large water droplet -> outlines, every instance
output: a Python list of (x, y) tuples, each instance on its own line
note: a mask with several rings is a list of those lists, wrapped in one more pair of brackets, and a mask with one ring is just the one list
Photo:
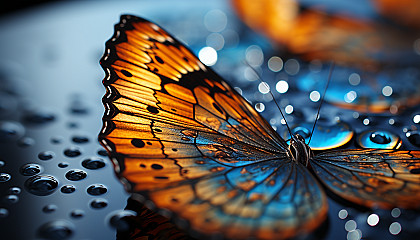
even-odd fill
[(23, 165), (20, 169), (20, 173), (25, 176), (32, 176), (41, 173), (43, 170), (42, 166), (39, 165), (34, 163), (30, 163)]
[(73, 234), (74, 230), (74, 228), (72, 224), (64, 220), (56, 220), (44, 224), (40, 227), (39, 232), (40, 237), (48, 239), (57, 239), (57, 240), (70, 238)]
[(72, 185), (65, 185), (61, 187), (61, 191), (62, 193), (66, 193), (67, 194), (72, 193), (76, 191), (76, 187)]
[(65, 177), (69, 180), (74, 181), (78, 181), (83, 179), (87, 177), (87, 173), (85, 171), (77, 169), (75, 169), (68, 171), (65, 175)]
[(82, 166), (88, 169), (89, 169), (93, 170), (102, 168), (106, 165), (104, 160), (101, 158), (96, 157), (93, 157), (86, 159), (82, 161)]
[(359, 135), (357, 139), (357, 143), (360, 147), (365, 148), (370, 148), (391, 149), (398, 149), (401, 145), (401, 140), (398, 135), (392, 133), (384, 130), (368, 130), (363, 132)]
[(0, 141), (9, 141), (16, 140), (22, 136), (24, 135), (25, 129), (22, 125), (16, 122), (6, 121), (0, 121)]
[(66, 155), (68, 157), (76, 157), (80, 155), (81, 155), (81, 150), (79, 148), (75, 147), (71, 147), (64, 150), (64, 155)]
[(91, 207), (95, 209), (100, 209), (105, 207), (109, 204), (108, 203), (105, 199), (98, 198), (100, 199), (93, 199), (90, 204)]
[(44, 175), (37, 175), (39, 176), (34, 176), (25, 181), (25, 189), (29, 192), (35, 195), (42, 196), (48, 195), (53, 193), (56, 189), (58, 185), (58, 180), (53, 177), (54, 176)]
[(101, 195), (106, 193), (107, 192), (107, 188), (104, 185), (100, 184), (92, 184), (94, 185), (90, 185), (87, 189), (88, 194), (93, 195)]
[(11, 175), (7, 173), (0, 173), (0, 182), (6, 182), (10, 180), (11, 179)]

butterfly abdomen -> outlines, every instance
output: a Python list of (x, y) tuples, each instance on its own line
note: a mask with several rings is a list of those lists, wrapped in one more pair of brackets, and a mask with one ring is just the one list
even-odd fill
[(289, 146), (289, 154), (291, 158), (295, 161), (300, 163), (306, 166), (308, 165), (309, 158), (312, 156), (312, 152), (309, 146), (305, 143), (305, 140), (301, 135), (297, 134), (291, 139), (291, 142)]

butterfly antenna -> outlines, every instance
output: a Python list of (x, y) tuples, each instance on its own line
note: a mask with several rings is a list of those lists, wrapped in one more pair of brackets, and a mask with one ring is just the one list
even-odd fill
[(320, 103), (318, 106), (317, 114), (314, 122), (310, 136), (308, 143), (308, 145), (311, 141), (314, 130), (319, 116), (321, 107), (323, 103), (326, 92), (328, 88), (328, 86), (330, 82), (333, 70), (335, 66), (335, 62), (333, 61), (330, 66), (329, 73), (326, 85), (323, 92)]
[(261, 75), (257, 72), (257, 70), (246, 61), (244, 61), (248, 67), (250, 67), (256, 75), (259, 81), (267, 86), (268, 89), (270, 94), (281, 114), (281, 115), (285, 121), (285, 124), (289, 133), (291, 137), (291, 138), (295, 138), (294, 137), (288, 124), (286, 120), (285, 116), (282, 111), (271, 90), (267, 83), (265, 83), (262, 79)]

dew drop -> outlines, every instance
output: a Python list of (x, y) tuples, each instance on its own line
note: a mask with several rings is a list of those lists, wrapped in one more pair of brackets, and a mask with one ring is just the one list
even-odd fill
[(391, 215), (392, 217), (397, 218), (401, 215), (401, 210), (398, 208), (394, 208), (393, 210), (392, 208)]
[(51, 141), (52, 144), (60, 144), (63, 140), (63, 138), (58, 136), (56, 137), (52, 137), (50, 141)]
[(97, 151), (97, 153), (98, 155), (107, 157), (108, 155), (107, 151), (103, 149), (101, 149)]
[(58, 162), (58, 167), (63, 168), (65, 168), (69, 166), (69, 163), (65, 162), (60, 162), (59, 164)]
[(16, 122), (2, 121), (0, 121), (0, 141), (7, 141), (16, 140), (22, 136), (24, 136), (23, 135), (25, 131), (24, 127), (20, 124)]
[(367, 219), (367, 221), (368, 225), (372, 226), (376, 226), (379, 222), (379, 216), (376, 214), (370, 214)]
[(71, 237), (73, 235), (74, 229), (73, 225), (71, 223), (64, 220), (55, 220), (44, 224), (40, 227), (39, 232), (40, 237), (48, 239), (67, 239)]
[(16, 195), (21, 193), (21, 189), (18, 187), (12, 187), (9, 189), (9, 193), (13, 195)]
[(411, 143), (416, 146), (419, 147), (420, 147), (420, 136), (419, 132), (415, 131), (411, 131), (413, 132), (408, 132), (407, 131), (406, 136), (410, 142)]
[(98, 198), (100, 199), (94, 199), (90, 202), (90, 206), (95, 209), (100, 209), (105, 207), (109, 204), (108, 203), (105, 199)]
[(82, 166), (88, 169), (94, 170), (99, 169), (105, 167), (105, 162), (102, 158), (96, 157), (92, 157), (87, 159), (86, 159), (82, 161)]
[(29, 192), (35, 195), (42, 196), (48, 195), (53, 193), (56, 189), (58, 185), (58, 181), (53, 176), (45, 175), (38, 175), (30, 178), (25, 181), (25, 189)]
[(145, 145), (144, 141), (140, 139), (133, 139), (132, 138), (131, 143), (134, 147), (140, 148), (143, 148)]
[(72, 193), (76, 191), (76, 187), (72, 185), (65, 185), (61, 187), (61, 192), (64, 193), (68, 194)]
[(344, 219), (347, 218), (348, 215), (348, 211), (344, 209), (341, 209), (338, 214), (338, 216), (340, 219)]
[(41, 160), (48, 160), (52, 159), (55, 155), (55, 153), (51, 151), (46, 151), (42, 152), (38, 154), (38, 158)]
[(107, 188), (104, 185), (100, 184), (92, 184), (94, 185), (90, 185), (87, 189), (87, 193), (95, 196), (105, 194), (107, 192)]
[(35, 140), (29, 137), (25, 137), (21, 138), (18, 142), (18, 146), (23, 147), (29, 147), (35, 144)]
[(4, 198), (7, 203), (13, 204), (18, 202), (19, 201), (19, 197), (15, 195), (6, 195), (5, 198)]
[(58, 207), (56, 205), (52, 204), (49, 204), (45, 206), (42, 208), (42, 211), (45, 213), (50, 213), (56, 211)]
[(66, 155), (68, 157), (76, 157), (80, 155), (81, 155), (81, 150), (79, 148), (75, 147), (71, 147), (64, 150), (64, 155)]
[(8, 210), (4, 208), (0, 208), (0, 218), (5, 218), (9, 215), (9, 211)]
[(39, 110), (37, 111), (32, 111), (25, 113), (24, 117), (23, 118), (24, 121), (30, 124), (44, 124), (49, 123), (55, 120), (55, 116), (53, 113), (43, 110)]
[(82, 218), (85, 214), (86, 213), (82, 210), (80, 209), (76, 209), (74, 210), (70, 213), (70, 216), (75, 219), (77, 219)]
[(398, 235), (401, 231), (402, 228), (401, 227), (400, 223), (396, 222), (393, 222), (389, 227), (389, 232), (393, 235)]
[(75, 169), (68, 171), (65, 175), (65, 176), (68, 180), (75, 181), (79, 181), (87, 177), (87, 173), (85, 171), (77, 169)]
[(24, 165), (19, 170), (22, 175), (27, 176), (32, 176), (41, 173), (43, 170), (42, 166), (33, 163), (29, 163)]
[(0, 173), (0, 182), (6, 182), (10, 180), (11, 179), (11, 175), (7, 173)]
[(89, 138), (85, 136), (73, 136), (72, 139), (73, 142), (81, 144), (86, 143), (90, 142), (89, 141)]

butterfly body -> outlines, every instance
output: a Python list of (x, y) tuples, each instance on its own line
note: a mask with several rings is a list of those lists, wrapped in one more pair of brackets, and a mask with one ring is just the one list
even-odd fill
[[(263, 239), (284, 239), (310, 233), (326, 219), (328, 209), (327, 198), (322, 186), (326, 186), (336, 194), (355, 203), (367, 206), (420, 208), (420, 152), (387, 150), (346, 150), (332, 151), (314, 155), (301, 136), (293, 136), (290, 147), (240, 94), (212, 70), (203, 65), (186, 47), (155, 24), (136, 16), (124, 15), (115, 27), (114, 36), (107, 42), (105, 53), (100, 62), (106, 74), (103, 83), (107, 91), (103, 98), (105, 109), (99, 140), (107, 150), (114, 165), (116, 174), (127, 187), (128, 191), (139, 194), (157, 208), (168, 210), (177, 218), (187, 220), (192, 229), (203, 234), (222, 234), (228, 238), (241, 239), (252, 237)], [(312, 174), (306, 167), (311, 166)]]

